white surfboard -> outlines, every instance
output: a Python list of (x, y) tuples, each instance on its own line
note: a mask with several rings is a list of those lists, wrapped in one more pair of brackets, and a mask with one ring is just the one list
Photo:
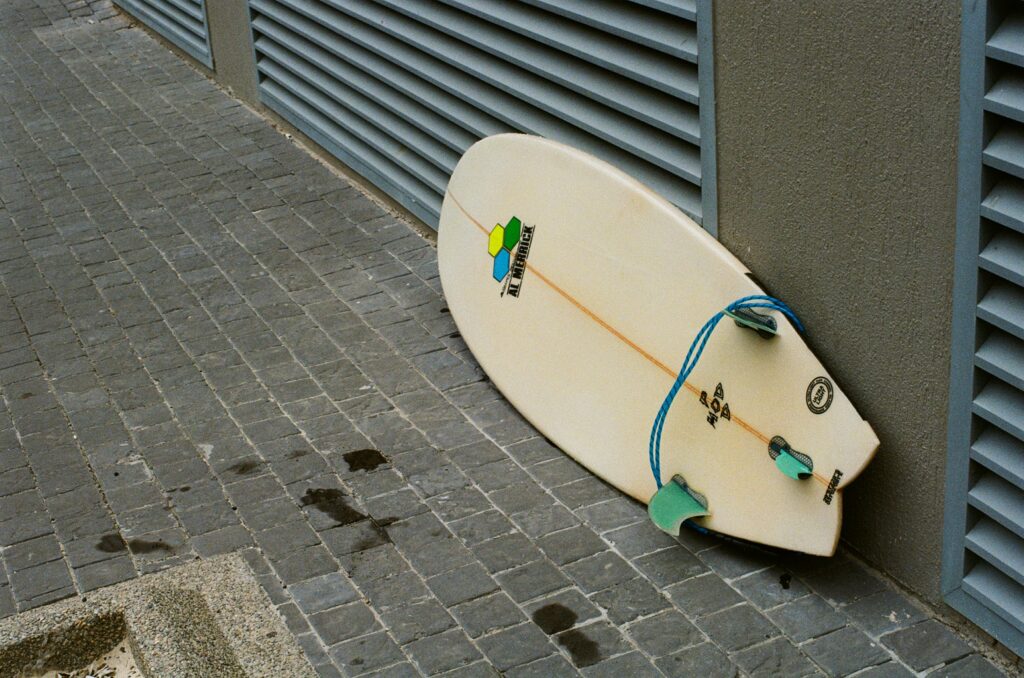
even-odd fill
[[(538, 137), (508, 134), (483, 139), (465, 152), (450, 181), (441, 212), (438, 249), (442, 286), (456, 325), (482, 367), (508, 400), (551, 441), (600, 477), (638, 500), (648, 502), (658, 489), (647, 456), (652, 423), (698, 330), (713, 315), (738, 298), (763, 293), (737, 259), (682, 212), (631, 177), (584, 152)], [(744, 539), (818, 555), (832, 555), (840, 533), (842, 489), (860, 474), (878, 448), (878, 439), (787, 319), (774, 312), (779, 332), (769, 340), (724, 318), (668, 414), (663, 433), (661, 475), (666, 484), (677, 474), (707, 499), (709, 515), (694, 520), (705, 528)], [(813, 462), (808, 478), (799, 481), (780, 472), (769, 449), (776, 436)]]

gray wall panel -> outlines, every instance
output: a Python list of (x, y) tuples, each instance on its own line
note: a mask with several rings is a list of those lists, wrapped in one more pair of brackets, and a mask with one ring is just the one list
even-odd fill
[(1024, 9), (1018, 3), (965, 2), (962, 38), (962, 77), (956, 273), (948, 448), (945, 535), (942, 585), (946, 601), (1018, 654), (1024, 654), (1024, 183), (1021, 179), (1024, 157)]
[(958, 51), (960, 22), (958, 2), (864, 0), (856, 3), (769, 0), (766, 2), (715, 2), (715, 47), (719, 237), (774, 293), (792, 306), (808, 326), (808, 341), (879, 435), (882, 445), (875, 460), (845, 493), (843, 539), (867, 559), (935, 602), (939, 598), (954, 249), (958, 104)]
[(211, 68), (213, 63), (211, 54), (205, 8), (205, 0), (113, 0), (116, 4), (206, 66)]
[(701, 147), (711, 127), (698, 104), (714, 83), (698, 79), (697, 9), (679, 5), (672, 11), (646, 3), (540, 0), (512, 3), (495, 0), (249, 0), (261, 100), (352, 166), (358, 165), (374, 177), (373, 182), (435, 228), (444, 187), (458, 157), (473, 141), (496, 132), (519, 131), (555, 138), (601, 157), (639, 178), (700, 221), (715, 193), (702, 195), (703, 173), (710, 164)]

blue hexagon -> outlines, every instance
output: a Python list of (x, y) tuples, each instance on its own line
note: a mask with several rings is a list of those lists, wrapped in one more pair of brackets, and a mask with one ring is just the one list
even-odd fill
[(493, 276), (496, 281), (502, 281), (508, 274), (510, 269), (511, 257), (510, 252), (502, 248), (494, 258)]

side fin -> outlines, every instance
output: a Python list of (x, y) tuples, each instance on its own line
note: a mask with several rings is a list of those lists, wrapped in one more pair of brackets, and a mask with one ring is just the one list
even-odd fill
[(678, 536), (682, 523), (692, 518), (710, 515), (707, 499), (701, 494), (692, 489), (680, 475), (675, 475), (670, 481), (662, 486), (649, 501), (648, 512), (652, 521), (660, 529), (670, 534)]
[(813, 473), (813, 462), (809, 456), (793, 449), (785, 439), (780, 436), (774, 436), (769, 445), (769, 454), (780, 471), (788, 477), (799, 480), (809, 479)]
[(733, 319), (738, 326), (756, 331), (758, 335), (765, 339), (769, 339), (775, 336), (779, 330), (775, 319), (769, 315), (760, 313), (748, 308), (742, 308), (735, 311), (724, 310), (723, 312), (728, 316)]

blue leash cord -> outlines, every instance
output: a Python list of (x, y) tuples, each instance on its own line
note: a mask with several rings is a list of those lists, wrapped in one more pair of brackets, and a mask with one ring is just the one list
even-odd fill
[(803, 326), (793, 311), (782, 301), (766, 295), (751, 295), (736, 300), (710, 318), (698, 332), (690, 347), (677, 377), (660, 408), (653, 424), (649, 445), (649, 460), (651, 469), (659, 490), (662, 486), (660, 460), (660, 452), (663, 427), (669, 410), (677, 394), (697, 364), (713, 331), (721, 319), (726, 315), (726, 311), (733, 313), (741, 309), (763, 309), (779, 311), (789, 317), (800, 332), (804, 332)]

